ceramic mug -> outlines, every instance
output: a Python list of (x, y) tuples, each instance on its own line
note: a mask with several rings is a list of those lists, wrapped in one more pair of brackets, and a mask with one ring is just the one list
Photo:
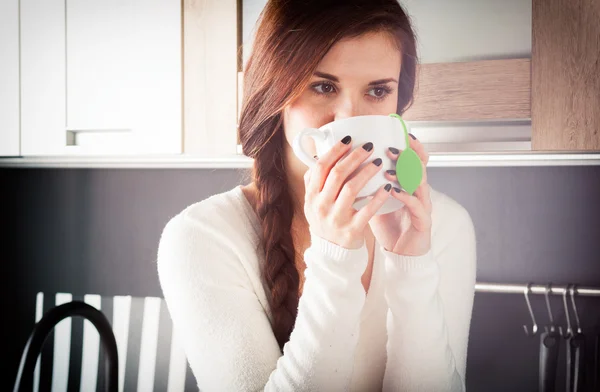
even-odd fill
[[(379, 189), (389, 183), (394, 187), (402, 188), (398, 181), (390, 181), (385, 176), (386, 170), (396, 170), (396, 164), (388, 156), (389, 147), (393, 147), (403, 151), (407, 145), (403, 121), (397, 117), (383, 115), (366, 115), (347, 118), (328, 123), (319, 128), (305, 128), (293, 139), (292, 148), (296, 156), (309, 167), (314, 166), (317, 160), (306, 149), (303, 142), (305, 137), (311, 137), (314, 141), (317, 156), (321, 156), (328, 152), (335, 144), (348, 135), (352, 136), (351, 149), (344, 157), (356, 148), (361, 148), (365, 143), (372, 142), (373, 146), (372, 154), (366, 161), (362, 163), (356, 171), (349, 176), (347, 180), (352, 178), (366, 165), (378, 158), (382, 159), (382, 167), (378, 173), (370, 179), (364, 187), (359, 192), (353, 207), (358, 210), (367, 204)], [(390, 196), (382, 207), (378, 210), (377, 214), (385, 214), (399, 209), (405, 204)]]

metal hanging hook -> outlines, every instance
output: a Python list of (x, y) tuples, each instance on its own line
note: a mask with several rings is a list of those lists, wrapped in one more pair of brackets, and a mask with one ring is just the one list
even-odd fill
[(580, 321), (576, 305), (575, 303), (576, 285), (575, 286), (574, 284), (570, 286), (569, 291), (571, 297), (572, 307), (574, 312), (576, 324), (576, 332), (581, 335), (582, 331)]
[(568, 305), (567, 300), (567, 296), (571, 287), (571, 285), (567, 285), (563, 293), (563, 302), (567, 324), (567, 328), (566, 335), (563, 337), (568, 338), (572, 336), (573, 336), (573, 330), (571, 325), (569, 308)]
[[(550, 321), (549, 330), (547, 325), (545, 328), (546, 332), (550, 332), (552, 333), (556, 332), (556, 327), (553, 316), (549, 297), (550, 294), (552, 289), (551, 290), (552, 283), (548, 283), (546, 286), (544, 294), (545, 298), (546, 305), (548, 313), (549, 321)], [(558, 332), (560, 336), (564, 336), (563, 333), (562, 327), (559, 327), (559, 332)]]
[(523, 325), (523, 327), (524, 331), (527, 336), (532, 337), (536, 335), (538, 331), (538, 326), (532, 308), (529, 297), (530, 292), (531, 294), (531, 289), (532, 283), (528, 283), (526, 289), (525, 287), (524, 294), (529, 313), (533, 324), (532, 328), (530, 333), (527, 325)]

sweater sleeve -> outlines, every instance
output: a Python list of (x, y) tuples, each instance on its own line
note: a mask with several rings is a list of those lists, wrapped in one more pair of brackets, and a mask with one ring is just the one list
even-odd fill
[(434, 392), (451, 391), (465, 391), (466, 358), (475, 286), (476, 264), (476, 247), (473, 223), (464, 209), (463, 214), (446, 227), (433, 242), (438, 245), (423, 256), (413, 257), (401, 256), (384, 250), (386, 275), (386, 298), (389, 307), (387, 323), (388, 335), (388, 358), (384, 380), (384, 391), (430, 391)]
[(188, 360), (201, 391), (271, 391), (342, 390), (348, 389), (358, 334), (360, 312), (366, 299), (360, 278), (367, 264), (367, 247), (354, 250), (345, 249), (313, 235), (311, 246), (305, 251), (306, 277), (294, 329), (282, 355), (272, 330), (267, 310), (263, 307), (249, 278), (250, 271), (244, 264), (244, 257), (239, 250), (240, 239), (235, 237), (230, 230), (217, 228), (215, 222), (190, 221), (179, 215), (166, 226), (161, 237), (158, 254), (158, 273), (164, 296), (176, 330), (182, 340)]

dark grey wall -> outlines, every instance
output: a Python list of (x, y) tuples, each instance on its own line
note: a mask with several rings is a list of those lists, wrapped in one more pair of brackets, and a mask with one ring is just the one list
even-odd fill
[[(2, 306), (11, 322), (3, 323), (3, 355), (7, 362), (0, 390), (9, 390), (17, 368), (20, 353), (33, 324), (35, 294), (40, 291), (51, 293), (62, 291), (78, 295), (89, 293), (108, 295), (161, 296), (155, 265), (156, 249), (161, 230), (168, 219), (189, 204), (246, 182), (246, 172), (232, 170), (26, 169), (0, 169), (0, 218), (2, 222)], [(600, 286), (600, 167), (525, 167), (521, 168), (429, 168), (429, 179), (433, 186), (455, 198), (469, 210), (475, 223), (478, 243), (478, 281), (522, 283), (527, 281), (565, 283)], [(522, 295), (476, 294), (472, 325), (468, 367), (468, 390), (473, 391), (536, 391), (538, 340), (524, 337), (521, 326), (529, 320)], [(581, 299), (579, 306), (585, 326), (600, 324), (600, 299)], [(547, 318), (542, 297), (535, 296), (533, 302), (539, 322), (545, 323)], [(563, 314), (560, 298), (553, 298), (552, 303), (557, 317)]]

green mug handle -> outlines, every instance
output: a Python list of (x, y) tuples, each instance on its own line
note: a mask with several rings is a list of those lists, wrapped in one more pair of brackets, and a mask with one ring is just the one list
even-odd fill
[(405, 191), (411, 195), (414, 193), (421, 183), (423, 176), (423, 170), (422, 163), (418, 155), (410, 146), (410, 142), (407, 129), (404, 121), (400, 115), (393, 113), (388, 116), (398, 118), (402, 125), (404, 132), (406, 147), (403, 151), (401, 151), (396, 164), (396, 176), (400, 185)]

